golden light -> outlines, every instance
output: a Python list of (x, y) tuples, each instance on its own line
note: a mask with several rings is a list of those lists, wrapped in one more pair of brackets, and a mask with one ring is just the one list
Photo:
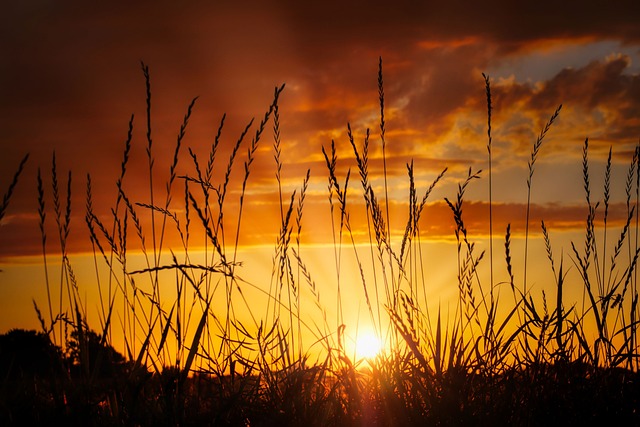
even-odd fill
[(364, 358), (368, 359), (375, 358), (379, 354), (382, 349), (382, 342), (374, 333), (370, 332), (366, 332), (358, 336), (356, 340), (355, 347), (356, 359), (360, 359)]

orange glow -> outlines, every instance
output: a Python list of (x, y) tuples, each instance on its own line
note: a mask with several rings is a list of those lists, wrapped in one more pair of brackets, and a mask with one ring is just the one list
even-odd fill
[(450, 40), (444, 40), (440, 41), (436, 40), (423, 40), (418, 42), (417, 45), (422, 49), (427, 49), (448, 48), (448, 49), (468, 46), (476, 44), (480, 41), (480, 37), (471, 36)]
[(356, 338), (355, 347), (355, 354), (356, 360), (363, 358), (368, 359), (372, 359), (376, 357), (382, 350), (383, 346), (382, 342), (374, 333), (370, 332), (363, 332)]

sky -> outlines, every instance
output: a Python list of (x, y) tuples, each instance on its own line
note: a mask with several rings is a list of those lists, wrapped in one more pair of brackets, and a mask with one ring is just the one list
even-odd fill
[[(335, 140), (341, 182), (350, 166), (352, 194), (357, 194), (359, 180), (346, 125), (350, 122), (359, 148), (367, 128), (371, 130), (370, 171), (379, 190), (382, 171), (378, 82), (379, 59), (383, 66), (387, 170), (391, 211), (402, 218), (408, 198), (407, 164), (413, 161), (418, 194), (422, 194), (445, 167), (449, 169), (430, 199), (430, 222), (423, 227), (434, 240), (452, 239), (454, 223), (444, 198), (455, 199), (457, 186), (471, 169), (484, 171), (466, 192), (468, 227), (480, 236), (487, 235), (487, 102), (483, 72), (490, 77), (492, 100), (492, 186), (498, 235), (510, 221), (516, 235), (524, 233), (523, 211), (527, 200), (527, 163), (538, 134), (561, 103), (560, 115), (547, 134), (536, 161), (531, 203), (535, 225), (543, 218), (552, 230), (570, 231), (584, 228), (585, 215), (581, 157), (584, 141), (588, 137), (594, 198), (601, 197), (602, 173), (609, 147), (613, 151), (612, 222), (624, 220), (624, 181), (633, 152), (640, 138), (640, 5), (635, 1), (560, 2), (364, 1), (345, 2), (253, 1), (114, 1), (98, 3), (36, 0), (4, 3), (0, 17), (0, 189), (5, 192), (24, 154), (31, 155), (0, 226), (0, 256), (9, 267), (19, 257), (42, 255), (38, 224), (37, 171), (41, 171), (48, 210), (52, 209), (51, 172), (54, 151), (62, 195), (72, 172), (72, 209), (68, 250), (74, 254), (91, 250), (84, 221), (87, 175), (91, 176), (93, 204), (100, 217), (107, 218), (118, 194), (116, 189), (130, 118), (135, 115), (129, 167), (124, 185), (132, 199), (148, 202), (148, 179), (144, 63), (150, 69), (156, 193), (163, 194), (180, 126), (192, 99), (197, 98), (183, 142), (177, 175), (194, 176), (189, 147), (204, 164), (222, 117), (226, 113), (216, 173), (221, 177), (233, 144), (251, 118), (256, 118), (250, 136), (272, 101), (275, 88), (285, 83), (279, 102), (285, 204), (292, 190), (300, 191), (307, 169), (311, 172), (305, 208), (305, 242), (330, 243), (329, 233), (313, 231), (329, 224), (326, 166), (321, 152)], [(277, 229), (264, 224), (279, 221), (273, 150), (272, 122), (263, 134), (251, 174), (241, 243), (274, 245)], [(49, 251), (55, 252), (55, 215), (51, 211), (47, 219)], [(231, 182), (240, 184), (247, 146), (245, 141)], [(394, 230), (402, 234), (403, 219), (393, 222)], [(227, 203), (237, 207), (237, 196)]]

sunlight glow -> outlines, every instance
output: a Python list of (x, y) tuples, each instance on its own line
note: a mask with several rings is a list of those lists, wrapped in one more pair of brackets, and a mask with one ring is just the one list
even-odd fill
[(382, 342), (375, 334), (371, 333), (366, 333), (361, 335), (357, 338), (355, 346), (356, 356), (357, 359), (364, 358), (373, 358), (377, 356), (380, 352), (382, 348)]

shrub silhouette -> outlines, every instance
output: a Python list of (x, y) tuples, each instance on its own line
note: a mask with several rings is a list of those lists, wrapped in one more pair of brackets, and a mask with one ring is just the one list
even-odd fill
[(32, 330), (14, 329), (0, 336), (0, 378), (4, 381), (32, 380), (36, 378), (47, 378), (60, 370), (61, 353), (60, 348), (54, 345), (46, 334)]
[[(67, 345), (67, 360), (70, 366), (71, 375), (79, 374), (79, 370), (86, 369), (85, 372), (89, 373), (95, 378), (99, 378), (112, 377), (123, 373), (126, 366), (125, 357), (114, 349), (111, 345), (102, 342), (101, 338), (97, 333), (92, 330), (87, 330), (83, 331), (82, 338), (79, 337), (78, 331), (74, 329), (71, 333)], [(86, 357), (81, 354), (86, 350)], [(89, 365), (84, 367), (82, 363), (86, 363)]]

